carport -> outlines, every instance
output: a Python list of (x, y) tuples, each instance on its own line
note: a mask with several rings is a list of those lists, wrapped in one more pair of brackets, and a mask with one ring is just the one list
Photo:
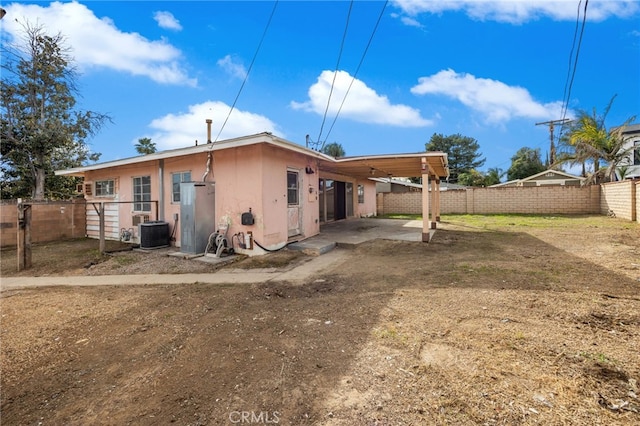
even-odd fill
[[(440, 180), (449, 177), (447, 154), (442, 152), (423, 152), (421, 153), (365, 156), (340, 158), (330, 162), (326, 161), (319, 164), (320, 170), (324, 172), (353, 176), (362, 179), (374, 178), (411, 177), (421, 176), (423, 188), (422, 195), (422, 242), (430, 242), (430, 231), (436, 229), (436, 224), (440, 218)], [(429, 182), (431, 182), (431, 191), (429, 191)]]

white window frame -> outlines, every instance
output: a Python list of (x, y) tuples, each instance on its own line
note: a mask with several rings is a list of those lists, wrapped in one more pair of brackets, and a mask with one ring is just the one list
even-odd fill
[[(171, 202), (174, 203), (180, 203), (180, 183), (185, 182), (192, 182), (191, 175), (191, 171), (183, 171), (181, 172), (176, 172), (171, 174), (172, 195)], [(179, 180), (176, 183), (175, 179), (176, 176), (179, 176)], [(177, 189), (177, 193), (175, 186), (173, 186), (177, 183), (178, 184)], [(185, 178), (188, 173), (188, 179)]]
[[(94, 197), (115, 197), (115, 179), (102, 179), (94, 181)], [(106, 190), (106, 192), (102, 192)]]
[[(298, 170), (287, 169), (287, 202), (288, 206), (296, 206), (300, 205), (300, 184), (299, 180), (300, 178), (300, 174)], [(289, 176), (295, 176), (295, 182), (290, 182)]]
[[(134, 212), (151, 212), (151, 176), (147, 175), (148, 176), (141, 176), (133, 177), (132, 180), (133, 199), (134, 203), (133, 206)], [(146, 178), (150, 182), (147, 184), (143, 183), (142, 180)], [(136, 191), (137, 187), (140, 187), (141, 191), (139, 193)], [(148, 194), (143, 190), (148, 187)], [(148, 200), (145, 200), (145, 195), (148, 195)], [(140, 184), (135, 182), (140, 179)], [(141, 197), (143, 199), (138, 199)]]
[(365, 202), (365, 194), (364, 185), (360, 184), (359, 183), (357, 187), (358, 195), (358, 203), (360, 204), (364, 204)]

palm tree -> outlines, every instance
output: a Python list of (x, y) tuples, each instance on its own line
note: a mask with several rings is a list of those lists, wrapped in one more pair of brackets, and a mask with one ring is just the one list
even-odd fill
[[(625, 139), (622, 133), (625, 127), (635, 120), (635, 117), (631, 117), (621, 125), (608, 130), (605, 125), (605, 120), (616, 96), (613, 96), (602, 115), (598, 115), (594, 107), (591, 115), (585, 111), (580, 111), (577, 118), (572, 122), (567, 133), (562, 140), (563, 145), (570, 149), (558, 157), (561, 162), (568, 162), (576, 164), (583, 164), (583, 175), (584, 173), (584, 163), (593, 162), (594, 170), (587, 180), (588, 183), (597, 183), (600, 175), (607, 181), (615, 181), (615, 170), (627, 161), (633, 146), (625, 148)], [(606, 163), (606, 168), (601, 171), (600, 166), (601, 161)]]
[(485, 182), (486, 186), (489, 186), (494, 185), (500, 183), (500, 182), (502, 178), (505, 174), (500, 168), (494, 167), (488, 169), (486, 174), (485, 177)]
[(155, 143), (152, 142), (150, 138), (142, 138), (138, 139), (138, 143), (135, 146), (136, 151), (140, 154), (146, 155), (147, 154), (151, 154), (156, 152), (156, 147)]

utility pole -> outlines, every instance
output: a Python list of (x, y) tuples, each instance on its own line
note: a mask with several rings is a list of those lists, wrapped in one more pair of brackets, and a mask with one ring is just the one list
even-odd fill
[(572, 120), (565, 118), (564, 119), (554, 120), (543, 122), (535, 123), (535, 125), (548, 125), (550, 133), (550, 140), (549, 163), (550, 168), (555, 162), (556, 158), (556, 152), (554, 142), (554, 128), (555, 124), (563, 124)]

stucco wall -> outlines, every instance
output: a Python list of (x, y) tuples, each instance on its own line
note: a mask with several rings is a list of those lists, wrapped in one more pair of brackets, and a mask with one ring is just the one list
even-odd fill
[[(63, 239), (85, 237), (85, 205), (84, 200), (74, 200), (66, 202), (36, 203), (32, 204), (31, 241), (35, 243), (53, 241)], [(0, 247), (11, 247), (17, 245), (17, 207), (15, 202), (1, 202), (0, 207)]]
[[(149, 214), (149, 220), (157, 220), (155, 204), (152, 203), (150, 212), (138, 212), (134, 210), (134, 204), (129, 202), (133, 201), (133, 177), (151, 176), (151, 200), (157, 201), (159, 196), (158, 173), (158, 161), (143, 163), (87, 172), (84, 183), (92, 185), (92, 194), (84, 194), (87, 202), (87, 235), (93, 238), (99, 238), (99, 218), (93, 204), (105, 203), (105, 238), (116, 240), (120, 238), (120, 230), (124, 228), (133, 232), (133, 238), (138, 239), (138, 231), (137, 226), (133, 226), (133, 216), (137, 214)], [(114, 180), (114, 195), (99, 197), (95, 195), (95, 181)]]
[[(247, 234), (250, 230), (256, 239), (262, 238), (265, 224), (265, 214), (261, 192), (263, 171), (261, 159), (262, 154), (260, 146), (244, 146), (236, 149), (218, 151), (214, 153), (213, 170), (212, 178), (215, 182), (216, 224), (226, 223), (229, 225), (228, 234), (230, 240), (234, 234), (242, 233)], [(241, 225), (241, 214), (250, 210), (254, 216), (255, 224), (251, 226)]]
[[(354, 189), (355, 199), (354, 203), (355, 209), (354, 209), (356, 216), (361, 217), (368, 217), (377, 215), (376, 204), (376, 186), (374, 182), (367, 179), (365, 180), (358, 180)], [(365, 193), (364, 196), (364, 203), (358, 203), (357, 185), (363, 185)]]
[[(224, 223), (229, 225), (228, 238), (235, 234), (252, 232), (255, 239), (268, 248), (273, 248), (287, 241), (287, 168), (298, 171), (300, 178), (300, 200), (302, 216), (302, 237), (315, 236), (319, 231), (317, 204), (317, 174), (305, 174), (305, 167), (309, 164), (305, 156), (277, 148), (258, 144), (213, 152), (206, 181), (215, 183), (215, 222), (211, 226), (212, 233)], [(154, 203), (149, 214), (151, 220), (163, 219), (170, 223), (170, 230), (175, 236), (175, 244), (180, 247), (180, 203), (172, 201), (172, 174), (180, 172), (190, 172), (192, 181), (201, 181), (207, 169), (208, 152), (162, 160), (162, 174), (164, 183), (163, 198), (159, 196), (161, 188), (159, 183), (161, 163), (156, 161), (89, 172), (84, 180), (94, 182), (98, 180), (111, 179), (115, 181), (115, 195), (111, 197), (86, 196), (89, 202), (133, 201), (133, 177), (151, 176), (151, 200), (159, 202), (157, 217)], [(119, 222), (112, 222), (111, 215), (107, 215), (107, 238), (119, 238), (118, 230), (131, 228), (136, 239), (138, 230), (133, 224), (133, 216), (142, 212), (135, 212), (133, 204), (117, 204)], [(255, 225), (241, 225), (241, 215), (250, 209), (255, 219)], [(94, 212), (95, 220), (91, 219), (90, 235), (97, 238), (97, 217)], [(174, 214), (178, 214), (178, 223), (174, 222)]]

